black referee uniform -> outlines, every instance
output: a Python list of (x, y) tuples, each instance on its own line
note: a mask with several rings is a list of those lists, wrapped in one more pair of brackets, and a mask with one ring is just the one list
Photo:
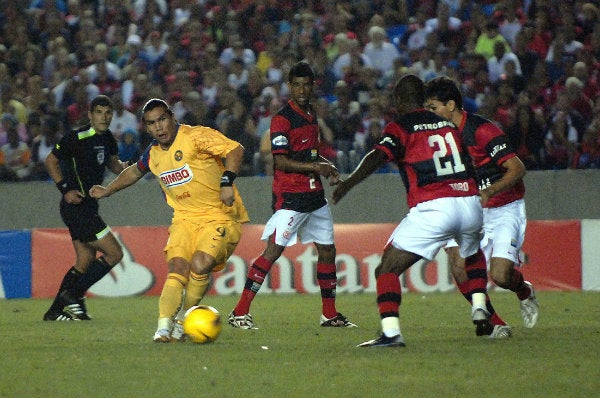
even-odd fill
[(88, 195), (89, 189), (94, 185), (102, 184), (106, 167), (111, 156), (118, 154), (117, 143), (109, 129), (102, 134), (97, 134), (92, 126), (88, 125), (67, 133), (53, 149), (52, 153), (59, 159), (67, 190), (77, 190), (85, 196), (80, 204), (70, 204), (66, 202), (63, 195), (60, 204), (60, 212), (62, 220), (68, 228), (72, 239), (84, 242), (91, 242), (99, 239), (108, 227), (98, 214), (99, 206), (98, 201)]

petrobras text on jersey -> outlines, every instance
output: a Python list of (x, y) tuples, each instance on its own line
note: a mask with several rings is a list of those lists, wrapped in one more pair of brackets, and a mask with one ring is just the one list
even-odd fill
[(434, 123), (425, 123), (417, 124), (413, 125), (413, 131), (418, 131), (435, 130), (447, 127), (450, 127), (455, 128), (455, 126), (452, 122), (443, 120), (445, 121), (441, 121)]
[(172, 187), (181, 185), (187, 183), (193, 179), (193, 173), (191, 169), (187, 163), (179, 169), (171, 170), (161, 173), (159, 177), (164, 185), (168, 187)]

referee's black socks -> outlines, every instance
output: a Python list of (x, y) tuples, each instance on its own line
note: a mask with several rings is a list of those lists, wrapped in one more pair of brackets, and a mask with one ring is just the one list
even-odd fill
[(86, 272), (79, 277), (74, 287), (73, 291), (77, 298), (83, 297), (85, 293), (90, 287), (109, 273), (112, 268), (113, 267), (109, 266), (104, 257), (99, 257), (94, 260), (90, 263)]

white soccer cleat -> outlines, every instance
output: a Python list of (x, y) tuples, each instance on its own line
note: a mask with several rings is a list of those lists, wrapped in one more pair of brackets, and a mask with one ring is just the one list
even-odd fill
[(504, 339), (512, 337), (512, 330), (509, 325), (494, 325), (492, 332), (489, 334), (488, 338), (493, 339)]
[(171, 342), (170, 334), (171, 334), (169, 330), (167, 329), (158, 329), (155, 333), (153, 337), (153, 341), (157, 343), (167, 343)]
[(532, 328), (536, 325), (539, 313), (539, 304), (538, 304), (533, 286), (530, 282), (526, 281), (524, 283), (529, 286), (531, 292), (530, 296), (526, 299), (520, 301), (520, 305), (521, 313), (525, 327), (528, 328)]
[(184, 332), (183, 324), (180, 320), (176, 320), (173, 325), (173, 329), (172, 329), (170, 337), (171, 337), (171, 341), (176, 342), (185, 342), (186, 340), (186, 336)]
[(232, 311), (228, 317), (228, 322), (231, 326), (236, 328), (248, 330), (253, 329), (259, 329), (254, 324), (252, 316), (250, 313), (238, 316), (236, 316)]

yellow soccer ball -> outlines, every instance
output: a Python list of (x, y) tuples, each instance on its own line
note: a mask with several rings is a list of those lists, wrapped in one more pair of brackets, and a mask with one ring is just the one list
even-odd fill
[(203, 305), (194, 306), (187, 310), (183, 324), (184, 332), (192, 342), (201, 344), (213, 342), (218, 338), (222, 330), (222, 325), (220, 313), (214, 307)]

